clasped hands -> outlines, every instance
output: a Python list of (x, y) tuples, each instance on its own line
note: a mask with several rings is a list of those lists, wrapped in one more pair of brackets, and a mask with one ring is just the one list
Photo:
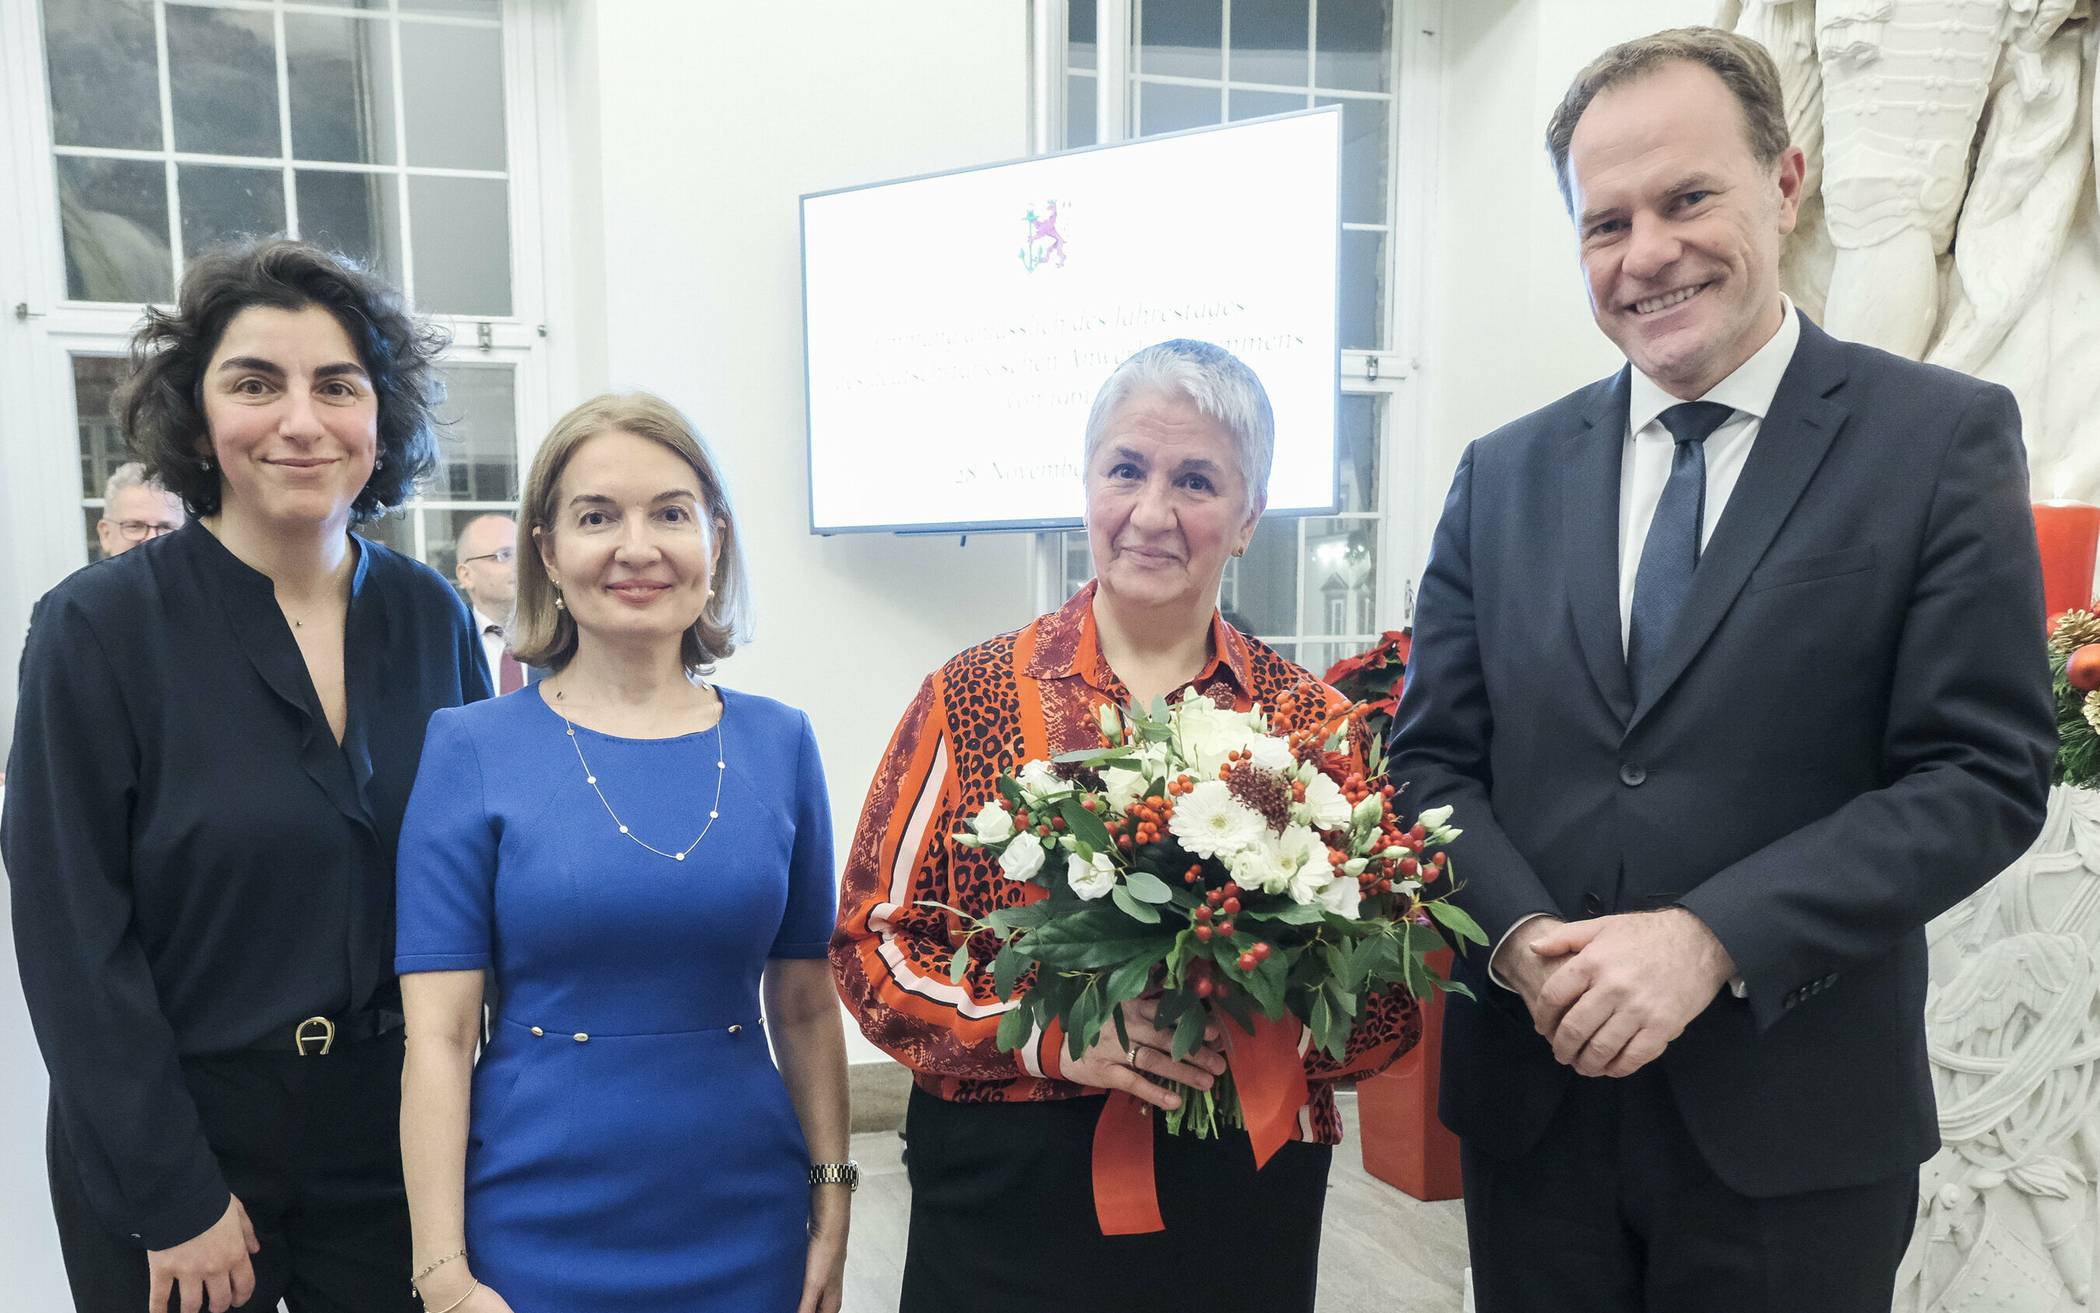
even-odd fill
[(1729, 954), (1705, 923), (1683, 907), (1570, 922), (1542, 916), (1522, 924), (1502, 943), (1493, 960), (1494, 972), (1524, 999), (1539, 1034), (1551, 1043), (1556, 1060), (1585, 1076), (1627, 1077), (1660, 1056), (1737, 972)]

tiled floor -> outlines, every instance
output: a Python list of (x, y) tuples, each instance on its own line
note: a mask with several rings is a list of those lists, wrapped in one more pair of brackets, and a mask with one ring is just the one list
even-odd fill
[[(1349, 1137), (1334, 1159), (1321, 1256), (1320, 1313), (1460, 1313), (1465, 1244), (1462, 1206), (1456, 1202), (1424, 1204), (1364, 1173), (1356, 1144), (1355, 1096), (1345, 1093), (1341, 1100)], [(909, 1209), (909, 1188), (894, 1132), (875, 1132), (854, 1136), (853, 1149), (864, 1179), (855, 1201), (844, 1313), (895, 1313)]]

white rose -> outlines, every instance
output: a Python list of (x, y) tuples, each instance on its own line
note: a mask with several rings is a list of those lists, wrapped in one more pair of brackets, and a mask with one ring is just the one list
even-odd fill
[(1005, 878), (1023, 882), (1033, 879), (1045, 862), (1045, 851), (1041, 842), (1032, 832), (1022, 832), (1000, 853), (999, 866)]
[(1114, 863), (1105, 854), (1095, 853), (1091, 860), (1083, 859), (1076, 853), (1069, 855), (1067, 861), (1067, 881), (1073, 892), (1082, 900), (1094, 900), (1106, 896), (1116, 885), (1116, 873)]
[(1294, 903), (1301, 905), (1310, 905), (1321, 897), (1331, 880), (1328, 871), (1318, 867), (1307, 865), (1299, 867), (1290, 877), (1286, 889), (1287, 894)]
[(1148, 780), (1158, 777), (1146, 769), (1128, 769), (1111, 766), (1102, 771), (1104, 783), (1103, 791), (1112, 810), (1119, 814), (1126, 812), (1129, 806), (1143, 797)]
[(989, 802), (979, 811), (971, 822), (972, 829), (977, 838), (987, 843), (999, 843), (1013, 836), (1015, 828), (1011, 814), (996, 802)]
[(1306, 784), (1305, 808), (1311, 825), (1318, 829), (1329, 830), (1343, 828), (1349, 824), (1352, 808), (1342, 793), (1339, 785), (1326, 774), (1315, 771)]
[(1069, 791), (1071, 786), (1054, 773), (1049, 763), (1041, 760), (1034, 760), (1025, 764), (1017, 775), (1018, 782), (1025, 792), (1039, 799), (1058, 795)]
[(1107, 741), (1112, 744), (1120, 742), (1123, 730), (1121, 717), (1116, 707), (1112, 704), (1104, 704), (1097, 712), (1098, 723)]
[(1270, 735), (1256, 733), (1252, 735), (1244, 745), (1246, 750), (1251, 752), (1253, 763), (1259, 767), (1280, 773), (1288, 773), (1297, 763), (1286, 741)]
[(1275, 838), (1263, 825), (1254, 840), (1225, 856), (1224, 861), (1234, 880), (1243, 887), (1271, 894), (1281, 894), (1288, 890), (1293, 870), (1284, 864), (1282, 852)]
[(1338, 877), (1331, 881), (1319, 895), (1319, 901), (1325, 911), (1350, 919), (1358, 919), (1362, 888), (1354, 878)]
[(1259, 735), (1249, 715), (1222, 708), (1206, 696), (1186, 696), (1175, 710), (1176, 743), (1198, 778), (1214, 778), (1231, 753), (1252, 748)]

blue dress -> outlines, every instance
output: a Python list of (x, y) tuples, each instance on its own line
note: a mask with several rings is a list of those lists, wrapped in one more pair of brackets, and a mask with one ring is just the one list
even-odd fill
[(807, 715), (770, 699), (724, 690), (720, 730), (649, 741), (575, 730), (604, 798), (638, 837), (669, 853), (682, 849), (708, 824), (719, 760), (726, 761), (717, 821), (685, 861), (665, 859), (622, 836), (587, 779), (561, 719), (531, 686), (494, 700), (436, 713), (429, 730), (398, 853), (398, 972), (493, 969), (500, 1015), (473, 1077), (465, 1189), (466, 1240), (474, 1272), (521, 1313), (619, 1313), (668, 1308), (793, 1313), (802, 1287), (809, 1199), (806, 1142), (760, 1024), (760, 980), (768, 958), (823, 957), (835, 908), (829, 800)]

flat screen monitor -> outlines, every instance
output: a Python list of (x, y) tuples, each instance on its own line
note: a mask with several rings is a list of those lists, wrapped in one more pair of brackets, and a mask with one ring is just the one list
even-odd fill
[(1177, 336), (1215, 341), (1242, 357), (1264, 381), (1276, 418), (1276, 445), (1267, 506), (1272, 513), (1336, 510), (1337, 282), (1340, 110), (1331, 108), (802, 197), (802, 221), (810, 512), (812, 532), (1054, 529), (1081, 522), (1084, 425), (1095, 393), (1117, 364), (1142, 346)]

